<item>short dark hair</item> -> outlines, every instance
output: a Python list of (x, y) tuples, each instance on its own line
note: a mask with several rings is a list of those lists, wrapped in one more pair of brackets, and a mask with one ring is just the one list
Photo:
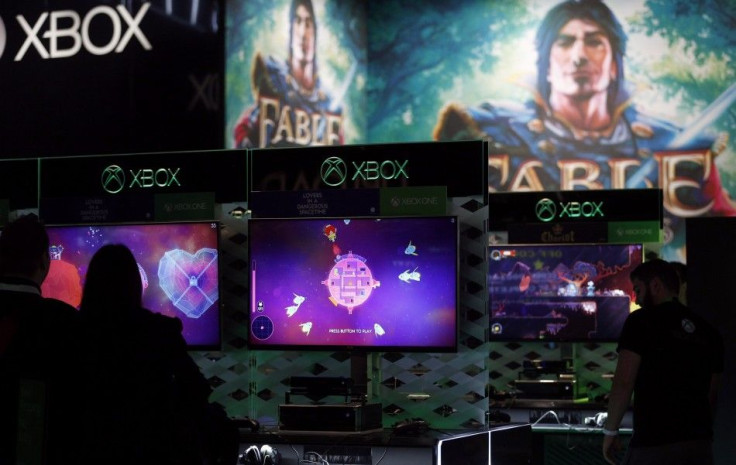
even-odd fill
[(639, 280), (648, 285), (654, 278), (659, 278), (665, 287), (670, 291), (676, 294), (679, 292), (680, 284), (680, 279), (675, 268), (670, 262), (658, 258), (647, 261), (637, 266), (630, 274), (630, 280)]
[(615, 81), (610, 84), (608, 90), (608, 103), (610, 111), (619, 102), (625, 99), (626, 94), (624, 86), (624, 69), (623, 58), (626, 53), (626, 47), (627, 37), (620, 23), (610, 9), (600, 0), (567, 0), (553, 7), (544, 17), (537, 31), (536, 37), (537, 61), (537, 89), (544, 101), (548, 103), (551, 90), (547, 77), (550, 61), (550, 55), (551, 49), (558, 36), (560, 29), (571, 20), (576, 19), (591, 21), (601, 26), (610, 42), (617, 72)]
[(687, 267), (684, 263), (676, 261), (672, 261), (671, 264), (674, 268), (678, 275), (681, 284), (683, 284), (687, 282)]
[(49, 237), (44, 225), (36, 214), (26, 214), (7, 224), (0, 235), (0, 274), (12, 274), (31, 275), (37, 270), (44, 255), (49, 253)]

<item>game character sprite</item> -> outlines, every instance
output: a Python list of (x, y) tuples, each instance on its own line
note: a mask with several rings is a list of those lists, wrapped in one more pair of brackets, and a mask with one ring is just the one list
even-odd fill
[(570, 277), (568, 277), (566, 273), (558, 272), (558, 278), (567, 284), (561, 289), (563, 295), (570, 296), (579, 296), (583, 295), (583, 286), (590, 282), (589, 288), (593, 286), (592, 280), (597, 276), (597, 272), (594, 266), (588, 262), (576, 261), (569, 273)]

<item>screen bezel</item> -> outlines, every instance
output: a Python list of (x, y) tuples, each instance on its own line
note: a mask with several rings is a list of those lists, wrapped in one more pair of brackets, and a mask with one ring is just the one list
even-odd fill
[[(160, 227), (190, 225), (212, 225), (215, 231), (216, 241), (216, 249), (218, 253), (217, 264), (217, 289), (218, 297), (216, 303), (216, 324), (217, 328), (216, 335), (216, 340), (208, 343), (197, 344), (191, 343), (184, 338), (187, 345), (187, 351), (202, 351), (221, 350), (223, 341), (223, 335), (222, 320), (223, 322), (222, 285), (221, 242), (221, 230), (222, 226), (220, 222), (216, 220), (192, 220), (187, 221), (145, 222), (116, 222), (112, 223), (94, 222), (87, 223), (51, 224), (45, 226), (50, 236), (52, 229), (84, 228), (149, 227)], [(103, 241), (100, 246), (110, 243), (120, 243), (130, 247), (124, 240), (116, 240), (114, 241)], [(158, 313), (153, 310), (148, 309), (153, 312)], [(55, 245), (51, 243), (50, 246)]]
[[(358, 353), (381, 352), (454, 353), (458, 351), (459, 337), (460, 283), (460, 262), (459, 258), (460, 244), (459, 218), (455, 215), (426, 216), (360, 216), (342, 217), (332, 216), (326, 217), (254, 218), (248, 219), (248, 269), (249, 289), (247, 317), (246, 321), (248, 334), (247, 345), (250, 350), (311, 351), (332, 351)], [(251, 231), (253, 224), (280, 221), (298, 222), (305, 221), (334, 222), (346, 220), (355, 221), (416, 221), (428, 219), (454, 221), (455, 229), (454, 246), (454, 306), (452, 344), (427, 346), (407, 345), (388, 345), (382, 346), (366, 345), (320, 344), (267, 344), (254, 342), (251, 327), (254, 313), (252, 310), (254, 303), (252, 276), (252, 256), (253, 245)]]

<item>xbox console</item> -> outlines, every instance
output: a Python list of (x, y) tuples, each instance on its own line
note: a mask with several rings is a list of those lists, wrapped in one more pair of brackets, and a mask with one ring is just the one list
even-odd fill
[(382, 429), (382, 410), (380, 404), (349, 403), (348, 404), (313, 405), (283, 404), (279, 406), (279, 414), (280, 430), (291, 431), (322, 431), (345, 432), (358, 432), (378, 429)]
[(514, 380), (514, 388), (518, 391), (516, 397), (520, 399), (550, 399), (571, 400), (574, 398), (575, 384), (575, 380)]

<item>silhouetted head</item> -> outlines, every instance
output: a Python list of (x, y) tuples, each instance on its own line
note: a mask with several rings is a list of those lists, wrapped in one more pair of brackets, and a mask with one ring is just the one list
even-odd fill
[(88, 315), (105, 319), (113, 319), (141, 307), (142, 289), (141, 275), (136, 260), (128, 247), (121, 244), (108, 244), (100, 248), (91, 259), (86, 275), (80, 311)]
[(643, 307), (647, 307), (659, 304), (665, 301), (670, 300), (678, 295), (680, 287), (680, 280), (674, 267), (667, 261), (657, 258), (645, 262), (639, 265), (630, 273), (630, 277), (636, 296), (636, 303)]
[(681, 262), (674, 261), (670, 262), (670, 263), (675, 270), (678, 276), (681, 285), (687, 282), (687, 265)]
[(34, 280), (40, 285), (46, 277), (49, 267), (49, 238), (44, 225), (35, 214), (29, 214), (20, 217), (4, 227), (0, 236), (0, 274), (7, 276), (25, 277)]

